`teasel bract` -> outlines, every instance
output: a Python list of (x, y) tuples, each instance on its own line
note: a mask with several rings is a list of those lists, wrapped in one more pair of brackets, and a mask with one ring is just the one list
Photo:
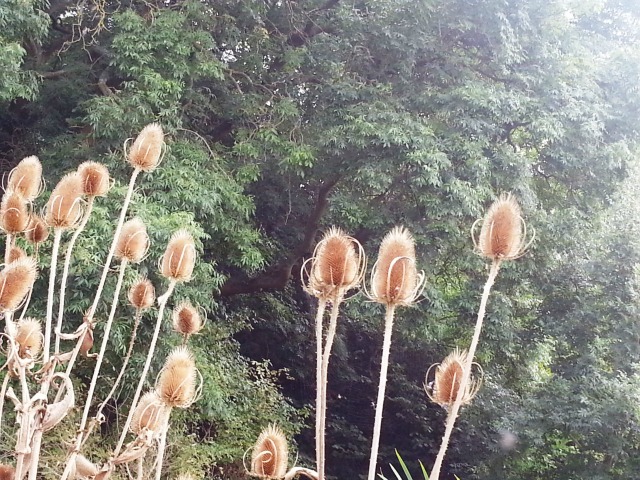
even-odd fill
[[(429, 480), (438, 480), (441, 468), (457, 416), (468, 392), (473, 390), (476, 385), (471, 377), (471, 371), (482, 328), (489, 295), (503, 261), (513, 260), (523, 255), (534, 240), (535, 233), (528, 240), (526, 224), (521, 215), (521, 210), (514, 196), (510, 194), (503, 194), (491, 205), (483, 219), (475, 222), (472, 227), (472, 237), (477, 253), (492, 261), (489, 272), (482, 294), (473, 336), (463, 366), (462, 376), (455, 401), (449, 406), (445, 429), (440, 448), (430, 474)], [(475, 238), (475, 229), (480, 222), (481, 226), (479, 238)]]
[[(324, 479), (325, 448), (326, 396), (328, 363), (336, 330), (339, 308), (347, 291), (360, 286), (366, 267), (366, 258), (363, 248), (359, 242), (338, 228), (332, 227), (324, 235), (316, 247), (311, 258), (305, 261), (301, 270), (302, 283), (306, 292), (318, 298), (318, 308), (316, 314), (316, 366), (317, 374), (316, 391), (316, 461), (319, 478)], [(328, 329), (324, 346), (322, 341), (323, 333), (323, 318), (328, 301), (332, 304)]]
[(414, 238), (405, 227), (394, 227), (383, 239), (380, 246), (377, 260), (372, 268), (370, 287), (368, 295), (371, 300), (386, 305), (385, 324), (380, 374), (368, 475), (369, 480), (374, 480), (378, 453), (383, 409), (392, 331), (396, 306), (409, 306), (415, 302), (423, 290), (425, 283), (425, 274), (417, 270)]

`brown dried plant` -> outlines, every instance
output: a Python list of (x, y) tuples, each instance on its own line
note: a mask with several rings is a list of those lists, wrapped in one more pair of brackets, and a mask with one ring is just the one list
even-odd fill
[(277, 425), (270, 425), (262, 431), (253, 448), (251, 459), (251, 466), (248, 472), (249, 475), (268, 480), (284, 478), (287, 471), (288, 459), (288, 447), (286, 437)]
[[(450, 408), (457, 399), (462, 381), (464, 367), (468, 360), (466, 351), (461, 351), (457, 348), (445, 358), (441, 364), (435, 364), (430, 367), (426, 374), (425, 387), (425, 391), (430, 399), (435, 403), (445, 408)], [(480, 374), (477, 378), (473, 378), (468, 382), (464, 392), (462, 392), (462, 406), (470, 403), (480, 389), (482, 381), (482, 370), (478, 364), (472, 363), (479, 369)], [(435, 368), (435, 377), (433, 381), (433, 387), (429, 388), (430, 381), (429, 380), (431, 371)]]
[(147, 172), (153, 171), (158, 165), (161, 160), (163, 152), (165, 148), (164, 137), (163, 131), (160, 125), (154, 123), (146, 126), (139, 134), (133, 143), (127, 154), (128, 161), (134, 168)]
[(179, 282), (189, 281), (191, 277), (195, 263), (196, 258), (196, 254), (194, 242), (192, 235), (186, 230), (179, 230), (173, 234), (169, 241), (168, 245), (160, 261), (160, 272), (166, 278)]
[(20, 161), (16, 166), (9, 174), (7, 185), (7, 190), (13, 190), (19, 192), (28, 202), (32, 201), (40, 194), (43, 187), (42, 174), (42, 165), (37, 156), (29, 156)]

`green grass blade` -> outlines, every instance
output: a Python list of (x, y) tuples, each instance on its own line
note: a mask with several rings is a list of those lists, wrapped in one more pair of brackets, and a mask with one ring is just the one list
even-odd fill
[(400, 464), (403, 471), (406, 476), (407, 480), (413, 480), (413, 479), (405, 463), (396, 448), (395, 452)]
[(429, 476), (422, 462), (420, 460), (419, 462), (421, 469), (423, 475), (425, 480), (428, 480), (429, 478)]

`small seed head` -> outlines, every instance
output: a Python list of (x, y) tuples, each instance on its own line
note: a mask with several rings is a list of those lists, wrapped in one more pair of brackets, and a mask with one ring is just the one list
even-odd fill
[(43, 341), (42, 328), (40, 322), (32, 318), (26, 318), (19, 321), (16, 329), (15, 340), (18, 345), (18, 355), (22, 358), (28, 358), (33, 359), (38, 356), (41, 350)]
[(19, 191), (15, 190), (7, 190), (0, 203), (0, 227), (9, 234), (16, 234), (25, 231), (28, 226), (30, 214), (29, 209), (29, 204)]
[(45, 219), (49, 227), (65, 229), (74, 227), (79, 220), (82, 212), (81, 205), (81, 198), (84, 193), (83, 182), (77, 171), (64, 176), (59, 182), (52, 192), (46, 207), (46, 215)]
[[(448, 355), (440, 365), (435, 365), (435, 379), (433, 383), (433, 391), (426, 390), (427, 394), (432, 401), (447, 409), (455, 403), (460, 388), (464, 372), (464, 367), (468, 359), (467, 351), (461, 351), (456, 348), (452, 353)], [(468, 381), (462, 397), (462, 405), (470, 403), (477, 393), (481, 385), (481, 381), (482, 377), (476, 378), (471, 377)], [(431, 370), (434, 366), (432, 366), (427, 373), (427, 382)]]
[(275, 425), (270, 425), (263, 430), (255, 444), (252, 454), (250, 475), (265, 479), (278, 479), (283, 478), (287, 471), (288, 455), (288, 448), (286, 438), (280, 429)]
[(35, 260), (31, 256), (18, 260), (7, 265), (0, 273), (0, 312), (15, 311), (20, 305), (33, 285), (37, 276), (37, 269)]
[(125, 259), (132, 263), (137, 263), (141, 261), (147, 252), (149, 245), (149, 239), (145, 225), (140, 218), (136, 217), (124, 223), (121, 230), (116, 247), (115, 254), (116, 258), (123, 260)]
[(11, 246), (8, 256), (8, 263), (11, 263), (20, 259), (27, 257), (27, 255), (25, 251), (21, 248), (17, 246), (13, 246), (12, 248)]
[(42, 166), (37, 156), (29, 156), (20, 161), (16, 167), (9, 173), (7, 190), (13, 190), (18, 192), (28, 201), (33, 201), (40, 193), (42, 185)]
[(521, 216), (521, 210), (515, 198), (509, 194), (504, 194), (491, 205), (483, 221), (477, 245), (478, 249), (482, 255), (492, 260), (507, 260), (519, 257), (526, 249), (523, 229), (524, 223)]
[(156, 168), (160, 160), (164, 146), (164, 135), (161, 126), (155, 123), (145, 126), (135, 140), (128, 153), (128, 159), (130, 164), (134, 167), (146, 172), (151, 172)]
[(195, 263), (196, 256), (196, 252), (193, 238), (190, 233), (185, 230), (180, 230), (173, 234), (161, 259), (161, 274), (165, 277), (176, 281), (183, 282), (190, 281)]
[(161, 399), (168, 406), (173, 407), (186, 408), (194, 402), (196, 395), (196, 388), (197, 372), (193, 356), (186, 346), (182, 346), (176, 348), (170, 353), (160, 374), (156, 388)]
[(15, 468), (12, 466), (4, 464), (0, 464), (0, 480), (14, 480), (15, 478)]
[(198, 333), (202, 328), (203, 324), (199, 311), (187, 301), (183, 301), (174, 309), (172, 319), (175, 331), (184, 336), (189, 336)]
[(150, 308), (153, 304), (155, 300), (155, 290), (152, 283), (147, 278), (139, 278), (132, 286), (129, 291), (128, 298), (130, 303), (138, 310), (144, 310)]
[(145, 429), (158, 433), (164, 428), (168, 415), (168, 410), (155, 390), (152, 390), (143, 395), (140, 399), (134, 411), (131, 422), (130, 429), (133, 433), (137, 435)]
[(35, 245), (37, 245), (43, 242), (48, 238), (49, 232), (48, 227), (45, 222), (41, 217), (31, 214), (28, 225), (25, 234), (27, 241)]
[(87, 161), (78, 166), (78, 173), (82, 181), (83, 193), (89, 197), (104, 196), (106, 195), (110, 187), (110, 182), (108, 170), (104, 165), (97, 162)]

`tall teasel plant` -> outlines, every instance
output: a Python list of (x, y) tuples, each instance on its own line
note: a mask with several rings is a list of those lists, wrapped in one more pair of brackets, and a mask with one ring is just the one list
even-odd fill
[[(515, 259), (524, 254), (534, 239), (534, 234), (528, 239), (526, 225), (521, 215), (521, 210), (515, 198), (509, 194), (504, 194), (491, 205), (483, 220), (475, 222), (472, 228), (472, 236), (476, 250), (481, 255), (491, 261), (488, 277), (484, 286), (474, 331), (469, 349), (465, 352), (454, 351), (436, 369), (434, 385), (435, 391), (427, 393), (433, 401), (447, 408), (448, 412), (441, 446), (428, 480), (438, 480), (453, 428), (462, 405), (469, 403), (479, 388), (479, 381), (471, 375), (474, 357), (479, 341), (490, 291), (495, 281), (502, 262)], [(479, 237), (475, 235), (476, 227), (482, 221)]]
[[(312, 256), (304, 264), (301, 271), (303, 285), (308, 293), (318, 298), (318, 307), (316, 317), (316, 419), (316, 458), (318, 479), (323, 480), (325, 467), (325, 437), (327, 376), (329, 359), (336, 331), (339, 308), (348, 291), (359, 286), (366, 270), (366, 258), (361, 244), (338, 228), (333, 227), (327, 231), (316, 247)], [(327, 304), (331, 304), (330, 318), (325, 341), (323, 345), (324, 324), (323, 320)]]
[[(180, 332), (185, 340), (182, 346), (170, 355), (156, 383), (152, 403), (147, 396), (138, 402), (139, 392), (132, 404), (123, 434), (111, 457), (100, 468), (81, 452), (82, 447), (102, 417), (102, 409), (117, 387), (132, 351), (136, 329), (143, 311), (151, 307), (155, 300), (155, 288), (146, 278), (139, 278), (129, 290), (128, 299), (135, 309), (134, 329), (125, 361), (114, 385), (89, 422), (89, 413), (105, 355), (126, 269), (144, 259), (149, 245), (145, 226), (140, 219), (134, 218), (125, 222), (136, 178), (140, 172), (150, 172), (158, 166), (165, 148), (162, 129), (154, 123), (144, 129), (125, 153), (128, 161), (134, 168), (93, 302), (76, 331), (70, 334), (63, 333), (65, 311), (64, 296), (74, 246), (89, 220), (95, 198), (107, 195), (112, 182), (106, 167), (94, 162), (84, 162), (76, 171), (63, 177), (50, 194), (42, 217), (35, 214), (31, 203), (43, 189), (42, 168), (37, 157), (26, 157), (8, 176), (0, 208), (0, 227), (6, 235), (5, 263), (0, 272), (0, 312), (5, 320), (4, 342), (6, 355), (5, 374), (0, 391), (0, 420), (6, 398), (13, 402), (17, 421), (15, 465), (0, 465), (0, 474), (18, 480), (38, 478), (43, 435), (61, 422), (76, 403), (71, 374), (78, 355), (97, 358), (76, 437), (70, 444), (70, 449), (61, 478), (108, 478), (118, 465), (140, 459), (154, 442), (159, 444), (154, 477), (160, 478), (169, 415), (172, 408), (187, 408), (199, 396), (201, 381), (193, 357), (184, 343), (201, 328), (203, 323), (198, 309), (185, 302), (180, 306)], [(158, 300), (158, 316), (155, 332), (138, 388), (138, 393), (144, 384), (155, 348), (164, 310), (176, 284), (188, 281), (193, 271), (196, 255), (193, 238), (185, 231), (179, 231), (172, 237), (158, 267), (169, 283), (167, 290)], [(54, 232), (44, 322), (25, 316), (37, 271), (38, 250), (48, 236), (50, 227)], [(97, 308), (114, 255), (119, 261), (118, 277), (98, 353), (90, 355)], [(73, 234), (67, 242), (59, 293), (56, 297), (57, 259), (64, 235), (72, 230)], [(131, 424), (135, 439), (121, 448)], [(75, 340), (75, 347), (65, 352), (63, 340)], [(14, 320), (14, 314), (22, 306), (20, 319)], [(57, 390), (54, 400), (50, 399), (49, 390)], [(144, 469), (138, 467), (138, 478), (143, 478)], [(57, 320), (54, 315), (54, 303), (58, 301)], [(23, 248), (31, 244), (32, 257)], [(15, 240), (24, 236), (25, 245)]]

